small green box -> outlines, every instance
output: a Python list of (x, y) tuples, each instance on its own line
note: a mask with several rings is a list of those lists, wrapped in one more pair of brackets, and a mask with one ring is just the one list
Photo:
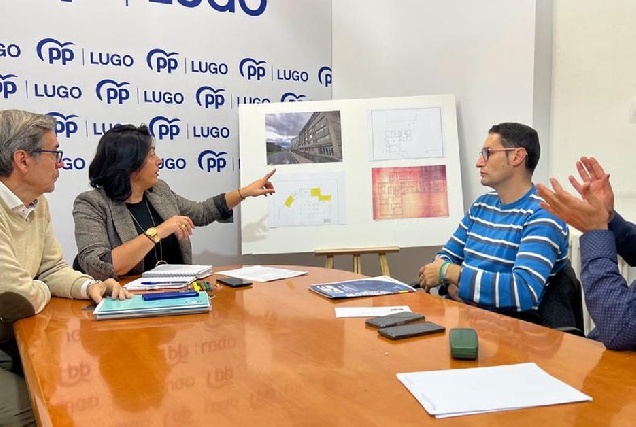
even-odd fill
[(455, 328), (450, 329), (449, 336), (450, 348), (452, 357), (456, 359), (467, 360), (476, 360), (478, 355), (478, 337), (476, 331), (471, 328)]

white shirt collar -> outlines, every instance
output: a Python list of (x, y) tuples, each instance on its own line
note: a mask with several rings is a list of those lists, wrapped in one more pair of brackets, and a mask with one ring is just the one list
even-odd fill
[(19, 198), (0, 180), (0, 197), (3, 201), (10, 209), (21, 217), (26, 221), (29, 217), (30, 213), (34, 211), (37, 205), (38, 201), (37, 199), (26, 207)]

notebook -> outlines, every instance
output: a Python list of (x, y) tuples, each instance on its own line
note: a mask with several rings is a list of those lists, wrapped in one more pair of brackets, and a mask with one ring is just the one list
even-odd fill
[(123, 300), (113, 299), (109, 297), (103, 299), (97, 306), (93, 312), (95, 319), (100, 320), (121, 318), (142, 317), (160, 316), (203, 313), (210, 311), (210, 299), (206, 292), (200, 291), (198, 296), (179, 298), (144, 301), (141, 295), (134, 295), (131, 299)]
[(178, 264), (162, 264), (142, 273), (142, 278), (159, 277), (194, 276), (197, 278), (203, 278), (212, 275), (212, 265), (200, 265)]

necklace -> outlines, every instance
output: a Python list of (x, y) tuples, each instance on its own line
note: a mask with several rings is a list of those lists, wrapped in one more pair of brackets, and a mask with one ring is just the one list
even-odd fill
[[(157, 261), (155, 265), (156, 266), (164, 264), (168, 264), (163, 259), (163, 250), (161, 240), (158, 242), (159, 250), (159, 254), (157, 251), (157, 243), (154, 247), (155, 257)], [(144, 198), (144, 203), (152, 223), (153, 227), (157, 228), (148, 204), (147, 199)], [(135, 217), (130, 209), (129, 212), (131, 217), (135, 223), (138, 228), (143, 232), (144, 229), (139, 222)]]

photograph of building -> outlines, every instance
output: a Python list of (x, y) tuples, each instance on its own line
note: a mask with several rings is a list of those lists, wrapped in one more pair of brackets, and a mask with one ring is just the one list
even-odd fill
[(342, 162), (342, 143), (340, 117), (340, 111), (329, 111), (327, 112), (278, 113), (266, 115), (266, 123), (267, 139), (266, 143), (267, 163), (271, 165), (286, 164)]

